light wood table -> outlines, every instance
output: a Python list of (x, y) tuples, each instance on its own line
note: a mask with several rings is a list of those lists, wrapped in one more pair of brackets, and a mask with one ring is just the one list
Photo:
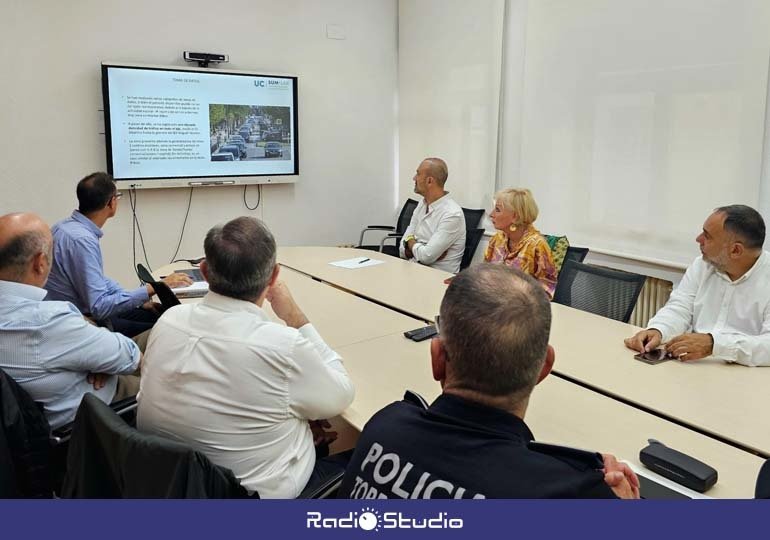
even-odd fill
[[(648, 438), (653, 438), (704, 461), (719, 471), (719, 481), (706, 495), (719, 498), (752, 498), (758, 472), (763, 462), (761, 458), (556, 377), (550, 376), (539, 385), (533, 393), (526, 421), (538, 440), (611, 453), (642, 468), (638, 458), (639, 450), (645, 446)], [(432, 379), (428, 341), (415, 343), (399, 335), (392, 335), (338, 348), (356, 388), (356, 396), (353, 403), (341, 416), (360, 431), (372, 415), (388, 404), (401, 399), (406, 389), (416, 391), (430, 402), (440, 394), (440, 384)]]
[[(633, 360), (634, 353), (623, 346), (623, 339), (638, 331), (637, 327), (557, 304), (552, 304), (553, 320), (551, 343), (557, 352), (554, 373), (621, 400), (766, 456), (770, 455), (770, 368), (751, 368), (708, 360), (687, 363), (674, 361), (653, 366)], [(280, 248), (279, 261), (283, 264), (385, 305), (433, 321), (447, 286), (442, 282), (447, 273), (370, 251), (341, 248)], [(330, 266), (328, 262), (357, 256), (366, 256), (386, 260), (385, 264), (358, 270), (348, 270)]]
[[(334, 348), (391, 334), (401, 334), (405, 331), (418, 328), (424, 325), (423, 321), (389, 310), (329, 285), (315, 280), (308, 276), (287, 268), (282, 268), (279, 276), (286, 284), (297, 303), (329, 346)], [(189, 263), (176, 263), (157, 269), (155, 275), (165, 275), (179, 269), (190, 268)], [(267, 300), (262, 307), (277, 322), (283, 324), (273, 312)], [(199, 302), (201, 298), (181, 300), (186, 303)]]
[(551, 343), (557, 352), (555, 372), (591, 387), (751, 449), (765, 456), (770, 456), (770, 368), (752, 368), (711, 360), (688, 362), (671, 361), (656, 365), (649, 365), (633, 359), (634, 353), (623, 346), (623, 339), (638, 331), (636, 327), (563, 306), (553, 304), (553, 324), (551, 334)]
[[(447, 286), (442, 282), (453, 274), (373, 251), (347, 248), (319, 247), (278, 247), (278, 262), (282, 265), (304, 273), (405, 313), (418, 317), (427, 321), (432, 321), (438, 313), (438, 309)], [(365, 257), (385, 262), (379, 265), (353, 269), (349, 269), (332, 266), (330, 262), (354, 258)]]

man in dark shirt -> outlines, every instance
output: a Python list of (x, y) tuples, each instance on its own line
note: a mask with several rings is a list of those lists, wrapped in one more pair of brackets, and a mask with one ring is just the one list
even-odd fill
[(431, 342), (432, 376), (442, 384), (443, 393), (428, 408), (413, 400), (397, 401), (378, 412), (364, 427), (339, 492), (340, 497), (374, 498), (639, 498), (638, 480), (627, 465), (618, 463), (613, 456), (536, 443), (524, 420), (530, 393), (549, 374), (554, 362), (554, 350), (548, 343), (551, 321), (550, 303), (544, 291), (533, 278), (503, 265), (480, 265), (470, 268), (453, 279), (442, 302), (440, 316), (440, 336)]

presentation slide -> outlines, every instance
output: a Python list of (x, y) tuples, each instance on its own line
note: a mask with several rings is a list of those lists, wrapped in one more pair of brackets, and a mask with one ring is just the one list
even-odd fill
[(298, 174), (296, 154), (296, 78), (290, 77), (103, 65), (103, 86), (105, 90), (105, 118), (108, 137), (108, 160), (113, 176), (118, 180), (280, 175)]

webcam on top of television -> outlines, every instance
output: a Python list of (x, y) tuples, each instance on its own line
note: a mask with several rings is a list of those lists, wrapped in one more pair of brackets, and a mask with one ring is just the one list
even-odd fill
[(208, 67), (210, 63), (216, 64), (229, 62), (229, 55), (224, 54), (183, 51), (183, 59), (188, 62), (197, 62), (199, 67)]

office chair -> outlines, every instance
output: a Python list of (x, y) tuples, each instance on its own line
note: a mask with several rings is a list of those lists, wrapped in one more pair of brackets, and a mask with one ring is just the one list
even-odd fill
[(229, 469), (212, 464), (206, 456), (185, 444), (158, 436), (142, 433), (130, 426), (107, 405), (90, 393), (83, 397), (75, 419), (67, 462), (67, 467), (62, 494), (63, 498), (244, 498), (249, 495)]
[(182, 304), (167, 284), (161, 281), (153, 279), (154, 278), (144, 265), (140, 263), (137, 266), (137, 275), (142, 282), (152, 285), (164, 311), (174, 306)]
[(770, 499), (770, 460), (766, 460), (762, 466), (758, 475), (755, 487), (755, 499)]
[[(409, 198), (405, 203), (400, 212), (395, 226), (379, 225), (369, 225), (361, 231), (358, 248), (379, 251), (397, 257), (399, 256), (398, 243), (409, 225), (413, 214), (419, 202)], [(364, 234), (368, 231), (383, 231), (388, 233), (381, 241), (379, 245), (363, 245), (364, 239)], [(395, 239), (395, 246), (385, 246), (385, 241), (391, 239)]]
[(558, 278), (557, 286), (553, 298), (553, 302), (569, 306), (623, 322), (628, 322), (647, 276), (627, 272), (594, 266), (566, 259)]
[(589, 248), (569, 246), (567, 249), (565, 256), (565, 260), (573, 260), (582, 263), (589, 252)]
[(477, 228), (485, 211), (486, 210), (480, 209), (474, 209), (462, 208), (465, 220), (466, 230), (470, 231)]
[(466, 230), (466, 241), (465, 248), (461, 262), (460, 269), (461, 271), (467, 268), (471, 263), (479, 243), (484, 234), (485, 229), (481, 228), (474, 229), (470, 229)]
[[(0, 457), (0, 497), (50, 498), (56, 493), (60, 493), (66, 467), (66, 457), (72, 427), (71, 423), (52, 431), (45, 415), (42, 405), (33, 401), (31, 397), (15, 380), (0, 369)], [(135, 396), (109, 405), (118, 414), (127, 417), (129, 421), (133, 420), (133, 411), (137, 405)]]

